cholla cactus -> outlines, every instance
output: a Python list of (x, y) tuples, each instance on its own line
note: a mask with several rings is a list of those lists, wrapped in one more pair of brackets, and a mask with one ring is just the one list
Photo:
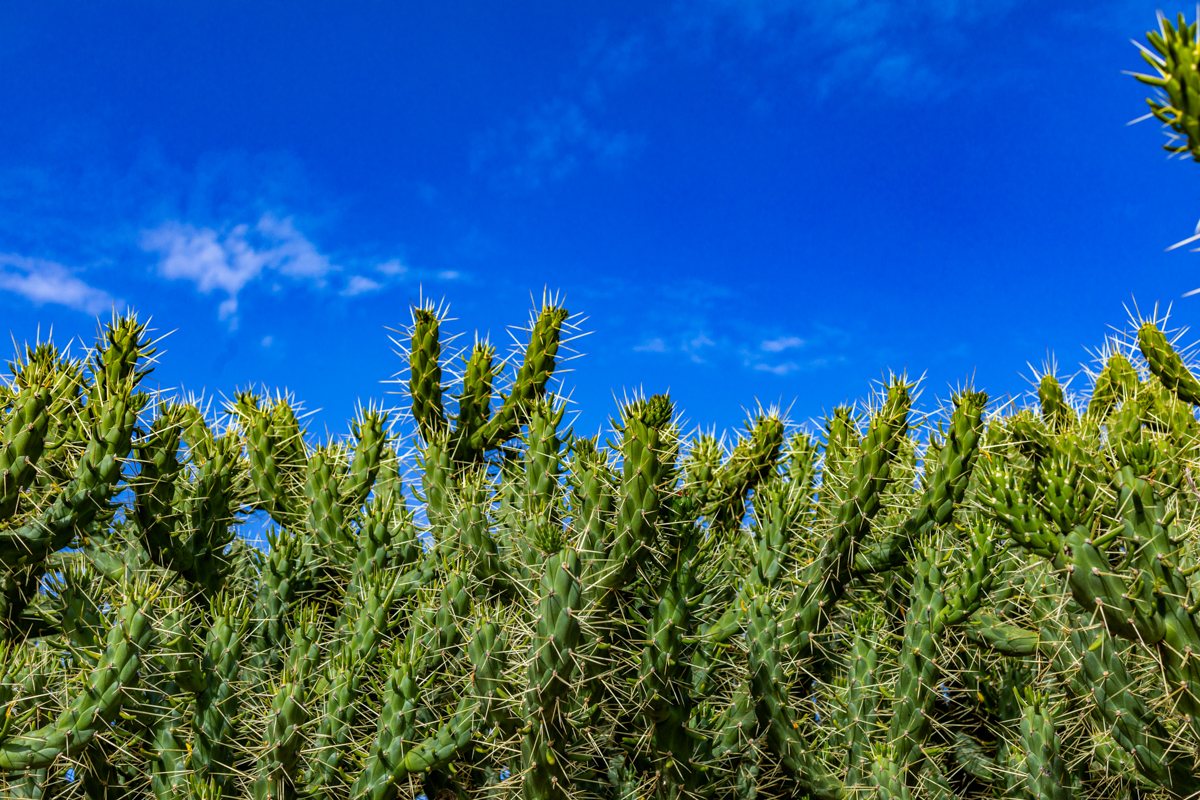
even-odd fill
[[(835, 410), (821, 440), (767, 409), (752, 416), (735, 442), (682, 431), (671, 397), (635, 397), (618, 408), (606, 446), (571, 431), (553, 379), (566, 312), (552, 304), (535, 314), (528, 342), (493, 412), (493, 385), (506, 379), (486, 345), (471, 351), (458, 384), (446, 383), (439, 317), (415, 313), (410, 370), (417, 459), (402, 459), (385, 413), (369, 408), (356, 417), (347, 440), (313, 442), (289, 399), (243, 393), (215, 419), (195, 403), (151, 398), (137, 391), (153, 350), (134, 318), (115, 319), (86, 364), (40, 344), (15, 361), (0, 423), (3, 607), (0, 653), (0, 777), (3, 797), (306, 798), (697, 798), (1004, 797), (1185, 798), (1200, 792), (1196, 535), (1200, 384), (1172, 340), (1152, 321), (1135, 331), (1141, 355), (1124, 342), (1107, 348), (1090, 397), (1068, 396), (1053, 376), (1041, 379), (1036, 407), (989, 415), (985, 393), (959, 390), (941, 415), (914, 414), (912, 384), (896, 376), (862, 407)], [(241, 520), (260, 511), (274, 523), (265, 553), (236, 536)], [(416, 469), (420, 509), (400, 476)]]

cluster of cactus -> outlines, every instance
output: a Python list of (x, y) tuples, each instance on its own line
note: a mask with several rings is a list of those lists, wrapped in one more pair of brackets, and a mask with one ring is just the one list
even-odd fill
[(1159, 31), (1149, 31), (1146, 36), (1153, 50), (1136, 42), (1144, 59), (1157, 74), (1151, 75), (1135, 73), (1134, 77), (1142, 83), (1159, 89), (1158, 96), (1147, 98), (1151, 116), (1161, 122), (1168, 133), (1169, 142), (1163, 148), (1172, 154), (1190, 154), (1194, 161), (1200, 161), (1200, 44), (1200, 19), (1189, 24), (1181, 12), (1175, 24), (1159, 13)]
[[(195, 401), (170, 400), (140, 389), (155, 352), (135, 317), (116, 318), (84, 361), (40, 343), (12, 361), (0, 419), (0, 796), (252, 800), (444, 798), (948, 798), (1186, 798), (1200, 793), (1200, 497), (1192, 467), (1200, 468), (1200, 383), (1154, 321), (1139, 325), (1136, 343), (1112, 342), (1085, 398), (1045, 375), (1034, 406), (990, 409), (986, 394), (962, 388), (943, 409), (923, 416), (913, 410), (914, 384), (894, 376), (865, 405), (835, 408), (817, 434), (760, 410), (732, 442), (684, 430), (669, 396), (637, 397), (620, 405), (603, 440), (572, 431), (554, 378), (569, 314), (554, 302), (537, 310), (510, 365), (483, 341), (461, 354), (443, 353), (442, 319), (429, 307), (414, 308), (408, 357), (411, 416), (362, 410), (345, 439), (315, 441), (286, 397), (239, 393), (216, 418)], [(268, 546), (248, 545), (240, 529), (266, 525)]]

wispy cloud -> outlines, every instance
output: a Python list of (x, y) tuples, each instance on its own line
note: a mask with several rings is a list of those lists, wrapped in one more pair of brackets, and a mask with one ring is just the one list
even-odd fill
[(90, 314), (97, 314), (124, 306), (123, 302), (113, 297), (107, 292), (88, 284), (63, 265), (56, 262), (0, 253), (0, 289), (21, 295), (36, 305), (57, 304)]
[(693, 0), (676, 4), (676, 22), (693, 33), (699, 33), (708, 49), (727, 33), (754, 40), (771, 61), (803, 68), (807, 79), (813, 68), (821, 70), (817, 88), (825, 93), (846, 82), (870, 86), (896, 98), (919, 99), (958, 88), (954, 74), (939, 67), (946, 62), (946, 52), (961, 51), (971, 42), (970, 29), (1002, 17), (1022, 0)]
[(403, 275), (408, 271), (408, 267), (402, 263), (399, 259), (391, 259), (376, 266), (376, 270), (385, 275), (390, 277), (394, 277)]
[(784, 376), (801, 368), (794, 362), (789, 361), (777, 364), (771, 364), (761, 363), (753, 365), (755, 370), (768, 372), (780, 376)]
[(291, 218), (280, 219), (268, 212), (260, 218), (253, 228), (246, 224), (235, 225), (224, 233), (212, 228), (200, 228), (176, 221), (167, 222), (157, 228), (143, 232), (141, 243), (143, 250), (159, 254), (158, 272), (167, 279), (192, 281), (203, 294), (219, 291), (227, 296), (220, 306), (219, 312), (222, 319), (235, 318), (239, 294), (246, 285), (268, 271), (323, 287), (330, 272), (338, 269), (295, 227)]
[(668, 347), (665, 341), (660, 337), (656, 337), (645, 340), (632, 348), (636, 352), (661, 353), (668, 353)]
[(802, 347), (805, 343), (804, 339), (794, 336), (785, 336), (774, 339), (764, 340), (760, 346), (764, 352), (776, 353), (790, 349)]
[(604, 128), (580, 103), (557, 97), (530, 112), (476, 138), (471, 159), (473, 171), (489, 171), (493, 180), (505, 187), (533, 189), (562, 180), (584, 163), (605, 167), (617, 166), (641, 146), (641, 137), (623, 131)]
[(340, 294), (344, 296), (350, 297), (366, 293), (377, 291), (382, 288), (382, 284), (378, 282), (360, 275), (353, 275), (350, 279), (345, 287), (341, 290)]

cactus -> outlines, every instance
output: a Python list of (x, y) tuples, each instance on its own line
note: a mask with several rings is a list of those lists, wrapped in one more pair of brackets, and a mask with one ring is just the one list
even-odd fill
[[(439, 316), (415, 311), (410, 367), (416, 459), (404, 460), (383, 412), (360, 410), (345, 437), (320, 442), (306, 433), (294, 400), (243, 393), (215, 416), (191, 399), (149, 401), (137, 392), (153, 350), (134, 318), (117, 319), (86, 366), (42, 344), (16, 359), (0, 422), (3, 603), (0, 655), (0, 783), (4, 797), (302, 798), (395, 800), (402, 797), (648, 798), (1053, 797), (1184, 798), (1199, 793), (1200, 567), (1191, 522), (1200, 502), (1192, 471), (1200, 456), (1193, 374), (1153, 322), (1137, 331), (1142, 353), (1110, 353), (1080, 414), (1054, 378), (1043, 378), (1034, 407), (989, 414), (983, 392), (958, 391), (939, 418), (913, 412), (912, 385), (898, 377), (866, 408), (834, 410), (822, 441), (770, 411), (754, 414), (730, 449), (714, 434), (683, 432), (670, 396), (635, 397), (618, 408), (606, 441), (575, 434), (550, 383), (566, 313), (552, 303), (536, 313), (521, 365), (494, 400), (504, 369), (487, 343), (476, 343), (458, 370), (443, 358)], [(264, 552), (235, 535), (254, 513), (272, 520)], [(417, 506), (400, 478), (412, 467)]]

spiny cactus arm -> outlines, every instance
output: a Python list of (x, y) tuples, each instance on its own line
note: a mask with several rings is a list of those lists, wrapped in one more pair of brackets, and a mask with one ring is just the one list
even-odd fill
[(572, 440), (572, 459), (568, 477), (571, 487), (569, 512), (576, 532), (577, 546), (583, 565), (582, 579), (590, 600), (594, 600), (592, 593), (596, 574), (604, 568), (611, 538), (615, 505), (614, 487), (617, 480), (604, 455), (598, 448), (595, 439), (577, 437)]
[(221, 595), (211, 602), (212, 623), (207, 633), (203, 661), (208, 676), (203, 690), (197, 693), (191, 721), (193, 733), (190, 769), (201, 778), (213, 781), (216, 787), (228, 786), (233, 779), (235, 763), (233, 751), (237, 731), (236, 724), (242, 700), (238, 688), (242, 673), (241, 659), (245, 649), (249, 628), (248, 609), (239, 605), (231, 596)]
[(1062, 386), (1053, 374), (1045, 374), (1039, 383), (1038, 394), (1041, 411), (1042, 419), (1049, 429), (1053, 431), (1065, 430), (1073, 424), (1077, 416), (1073, 408), (1067, 403)]
[(451, 510), (450, 503), (452, 494), (457, 488), (454, 468), (449, 448), (443, 436), (431, 434), (423, 449), (419, 463), (421, 470), (423, 495), (420, 499), (424, 502), (433, 542), (434, 550), (438, 550), (445, 544), (452, 544), (455, 538), (448, 528), (451, 518)]
[[(181, 734), (186, 726), (179, 708), (172, 704), (165, 709), (152, 726), (146, 731), (144, 747), (150, 767), (150, 791), (157, 800), (175, 800), (183, 794), (187, 780), (188, 747)], [(167, 704), (171, 704), (171, 699), (166, 699)]]
[(428, 441), (445, 430), (447, 422), (442, 400), (442, 381), (440, 327), (440, 319), (430, 307), (413, 307), (412, 312), (412, 323), (409, 354), (409, 392), (412, 404), (413, 417), (417, 421), (421, 435)]
[[(850, 663), (847, 678), (845, 721), (846, 775), (844, 782), (846, 787), (856, 787), (867, 783), (871, 761), (871, 744), (879, 724), (878, 717), (879, 706), (882, 699), (877, 650), (872, 641), (864, 636), (855, 634), (849, 655)], [(873, 627), (878, 620), (868, 620), (868, 624), (860, 627)]]
[(149, 556), (154, 563), (166, 567), (173, 559), (173, 535), (178, 524), (179, 510), (175, 503), (177, 486), (183, 466), (178, 457), (182, 431), (183, 415), (180, 406), (169, 404), (162, 407), (145, 436), (138, 444), (136, 450), (139, 472), (137, 479), (131, 482), (134, 493), (134, 517), (138, 531)]
[(285, 800), (296, 796), (295, 769), (303, 742), (302, 729), (312, 717), (306, 702), (312, 673), (320, 657), (316, 609), (308, 608), (298, 613), (296, 625), (292, 633), (289, 653), (271, 702), (271, 713), (266, 726), (264, 748), (256, 762), (256, 776), (251, 785), (251, 796), (256, 800)]
[(556, 357), (560, 346), (562, 327), (569, 316), (568, 310), (560, 306), (546, 305), (542, 309), (534, 323), (521, 365), (508, 395), (504, 398), (501, 406), (479, 431), (471, 448), (481, 451), (493, 450), (517, 435), (532, 409), (531, 404), (545, 395), (548, 384), (556, 368)]
[(127, 690), (136, 685), (142, 654), (152, 638), (153, 630), (143, 610), (146, 601), (142, 590), (131, 587), (107, 636), (105, 649), (96, 666), (91, 670), (83, 690), (54, 722), (28, 733), (9, 737), (0, 744), (0, 770), (10, 771), (48, 768), (63, 752), (77, 752), (91, 741), (98, 731), (115, 717), (125, 699)]
[(137, 415), (145, 401), (145, 396), (132, 394), (135, 384), (127, 383), (123, 389), (114, 388), (94, 403), (104, 408), (93, 408), (87, 415), (95, 422), (90, 425), (87, 443), (69, 483), (58, 492), (48, 508), (15, 530), (0, 533), (0, 564), (9, 569), (44, 559), (48, 553), (66, 547), (76, 535), (108, 511), (122, 473), (122, 463), (131, 450), (131, 438)]
[(1034, 655), (1038, 650), (1041, 638), (1038, 632), (1005, 623), (990, 614), (977, 613), (964, 628), (964, 632), (971, 641), (980, 646), (989, 648), (1003, 655), (1014, 657), (1026, 657)]
[(304, 518), (304, 506), (302, 492), (307, 457), (301, 428), (293, 410), (285, 399), (279, 398), (269, 405), (260, 405), (260, 398), (248, 391), (238, 394), (233, 409), (238, 417), (245, 436), (251, 481), (257, 492), (260, 507), (266, 510), (275, 522), (282, 527), (294, 525)]
[(996, 784), (1000, 779), (999, 769), (995, 759), (988, 755), (979, 743), (960, 731), (955, 734), (953, 749), (954, 759), (958, 766), (970, 777), (986, 785)]
[(253, 617), (258, 622), (254, 644), (256, 651), (254, 660), (256, 668), (274, 673), (281, 669), (288, 636), (286, 628), (292, 605), (295, 601), (298, 587), (303, 583), (305, 577), (301, 572), (300, 544), (297, 537), (285, 531), (268, 535), (269, 550), (264, 559), (260, 575), (261, 585)]
[(1055, 719), (1061, 709), (1048, 703), (1046, 697), (1027, 689), (1023, 697), (1018, 697), (1022, 712), (1020, 721), (1019, 738), (1022, 754), (1018, 761), (1022, 768), (1025, 793), (1034, 800), (1070, 800), (1073, 794), (1070, 776), (1061, 754), (1061, 744)]
[[(477, 693), (478, 686), (474, 686), (460, 700), (452, 715), (440, 725), (434, 735), (415, 743), (413, 720), (417, 709), (418, 691), (411, 655), (402, 656), (400, 664), (389, 681), (379, 732), (367, 758), (365, 767), (353, 784), (349, 796), (355, 800), (395, 800), (400, 783), (409, 776), (442, 769), (454, 761), (470, 743), (485, 715), (481, 708), (486, 699)], [(501, 648), (497, 646), (498, 631), (485, 623), (476, 631), (468, 648), (475, 674), (497, 675)]]
[(210, 598), (222, 589), (231, 567), (225, 556), (226, 547), (237, 537), (233, 527), (236, 520), (238, 474), (241, 445), (241, 439), (230, 431), (222, 436), (208, 439), (203, 449), (208, 453), (196, 466), (196, 473), (186, 500), (179, 504), (186, 519), (186, 529), (174, 542), (175, 557), (170, 566)]
[(958, 587), (945, 598), (945, 606), (935, 623), (934, 636), (939, 635), (943, 627), (955, 626), (972, 617), (981, 607), (996, 578), (995, 561), (997, 538), (991, 525), (975, 522), (970, 530), (968, 544), (970, 551), (967, 562), (957, 578)]
[[(1174, 393), (1182, 400), (1193, 405), (1200, 405), (1200, 383), (1187, 367), (1166, 336), (1153, 321), (1146, 321), (1139, 327), (1138, 334), (1139, 346), (1152, 372), (1168, 390)], [(1199, 96), (1196, 103), (1200, 103)]]
[(465, 363), (461, 390), (457, 397), (457, 407), (456, 424), (450, 438), (450, 448), (454, 462), (462, 464), (472, 464), (481, 461), (485, 454), (483, 448), (483, 429), (491, 416), (491, 401), (494, 380), (500, 369), (494, 365), (495, 350), (489, 343), (477, 341)]
[(735, 447), (728, 460), (716, 473), (705, 511), (715, 529), (722, 530), (737, 528), (744, 516), (748, 497), (776, 466), (784, 439), (784, 424), (780, 418), (771, 414), (762, 414), (747, 424), (748, 435)]
[(1114, 352), (1109, 358), (1096, 380), (1085, 416), (1102, 422), (1116, 406), (1136, 391), (1140, 380), (1137, 372), (1126, 356), (1119, 352)]
[(691, 565), (680, 565), (666, 582), (646, 631), (646, 643), (641, 655), (637, 685), (642, 701), (639, 721), (650, 734), (648, 758), (658, 778), (659, 788), (666, 794), (673, 792), (691, 793), (695, 790), (698, 778), (692, 763), (697, 740), (687, 729), (696, 701), (692, 694), (688, 666), (690, 649), (684, 639), (691, 634), (692, 622), (687, 594)]
[(355, 441), (353, 457), (341, 488), (342, 495), (341, 501), (347, 509), (357, 509), (365, 503), (375, 483), (387, 451), (388, 437), (386, 430), (388, 415), (383, 411), (368, 410), (362, 413), (362, 418), (353, 422), (352, 431)]
[(316, 796), (334, 790), (346, 783), (343, 770), (360, 706), (360, 686), (370, 664), (374, 662), (378, 653), (380, 638), (388, 631), (390, 611), (395, 597), (395, 577), (375, 574), (359, 598), (355, 598), (355, 608), (349, 610), (354, 618), (351, 635), (331, 661), (326, 676), (329, 686), (324, 705), (324, 713), (318, 722), (313, 742), (317, 751), (314, 766), (306, 772), (303, 780), (309, 794)]
[(510, 734), (515, 729), (516, 723), (509, 712), (506, 702), (509, 698), (509, 693), (502, 675), (506, 660), (505, 655), (508, 644), (507, 634), (501, 624), (486, 619), (478, 623), (467, 648), (469, 660), (473, 668), (471, 676), (471, 696), (479, 701), (478, 715), (481, 722), (489, 723)]
[(404, 752), (415, 744), (416, 732), (416, 717), (420, 704), (419, 681), (424, 671), (424, 658), (419, 635), (415, 627), (411, 627), (404, 641), (396, 645), (390, 653), (391, 667), (381, 694), (381, 706), (376, 736), (362, 769), (354, 781), (350, 793), (350, 798), (371, 798), (375, 800), (390, 800), (396, 796), (396, 785), (408, 772), (403, 772)]
[(913, 544), (938, 525), (949, 524), (956, 508), (961, 506), (970, 482), (983, 433), (983, 414), (988, 401), (987, 393), (968, 391), (955, 395), (953, 413), (943, 441), (936, 452), (936, 464), (926, 466), (927, 486), (915, 511), (903, 521), (900, 531), (874, 549), (860, 553), (855, 560), (855, 571), (863, 573), (875, 573), (897, 568), (902, 564)]
[(51, 398), (50, 388), (43, 386), (25, 386), (19, 388), (12, 402), (12, 407), (0, 435), (0, 520), (10, 520), (16, 511), (21, 493), (30, 487), (36, 477), (36, 468), (43, 452), (50, 423), (49, 409)]
[(1089, 618), (1070, 615), (1065, 621), (1069, 627), (1065, 633), (1057, 629), (1065, 620), (1047, 620), (1041, 631), (1043, 650), (1053, 661), (1055, 671), (1060, 675), (1073, 695), (1088, 702), (1095, 721), (1110, 733), (1115, 744), (1128, 755), (1143, 777), (1176, 798), (1190, 797), (1200, 791), (1196, 758), (1171, 746), (1172, 738), (1160, 718), (1135, 690), (1136, 681), (1127, 668), (1118, 643), (1101, 628), (1093, 626)]
[(759, 725), (766, 733), (766, 740), (798, 787), (816, 800), (834, 800), (844, 797), (842, 782), (829, 775), (801, 735), (799, 722), (789, 704), (787, 682), (776, 644), (776, 631), (779, 625), (775, 612), (763, 598), (752, 603), (748, 616), (747, 638), (751, 688), (755, 697), (755, 710)]
[(654, 395), (649, 400), (630, 404), (623, 412), (621, 451), (623, 456), (622, 474), (616, 521), (615, 536), (606, 570), (599, 581), (604, 589), (614, 593), (625, 585), (635, 573), (648, 548), (652, 546), (657, 536), (657, 527), (664, 494), (664, 480), (674, 466), (666, 458), (665, 434), (675, 410), (668, 395)]
[(454, 533), (457, 537), (457, 550), (463, 556), (477, 580), (490, 582), (505, 578), (507, 573), (500, 556), (498, 545), (490, 530), (488, 513), (491, 505), (486, 476), (478, 474), (464, 477), (455, 515)]
[(305, 476), (304, 493), (307, 509), (306, 522), (324, 551), (323, 555), (336, 563), (346, 558), (354, 543), (350, 539), (345, 523), (345, 509), (342, 504), (342, 468), (337, 462), (339, 454), (331, 449), (315, 448), (309, 456)]
[(700, 509), (706, 507), (715, 494), (717, 474), (721, 469), (724, 456), (720, 442), (710, 434), (700, 434), (694, 438), (683, 460), (683, 489)]
[(789, 648), (797, 647), (804, 653), (811, 645), (813, 636), (824, 628), (835, 605), (842, 597), (852, 576), (857, 545), (867, 533), (881, 506), (881, 495), (890, 478), (890, 466), (901, 441), (907, 434), (910, 403), (909, 385), (898, 377), (890, 385), (884, 402), (871, 421), (858, 458), (854, 464), (848, 485), (835, 494), (845, 497), (838, 506), (830, 534), (817, 557), (803, 569), (798, 589), (782, 614), (784, 628), (781, 634), (782, 645)]
[(1062, 536), (1048, 522), (1027, 491), (1025, 481), (1007, 465), (990, 459), (988, 465), (982, 470), (978, 496), (981, 504), (1000, 523), (1007, 528), (1016, 544), (1040, 557), (1048, 560), (1058, 569), (1065, 569)]
[[(947, 628), (960, 624), (978, 610), (992, 582), (995, 539), (989, 526), (977, 525), (972, 532), (971, 549), (961, 573), (952, 582), (943, 574), (940, 548), (932, 546), (922, 550), (913, 566), (909, 605), (897, 658), (899, 671), (887, 734), (887, 749), (874, 768), (875, 777), (887, 792), (900, 797), (927, 757), (925, 746), (930, 730), (932, 709), (939, 675), (938, 643)], [(947, 591), (947, 586), (955, 584), (953, 591)]]
[[(1157, 52), (1157, 56), (1139, 45), (1143, 57), (1158, 75), (1134, 74), (1135, 79), (1143, 83), (1161, 89), (1166, 95), (1166, 102), (1154, 97), (1146, 98), (1152, 114), (1178, 135), (1162, 147), (1170, 153), (1192, 153), (1194, 161), (1200, 161), (1200, 80), (1197, 76), (1197, 63), (1200, 57), (1196, 40), (1197, 23), (1188, 24), (1181, 12), (1176, 26), (1160, 15), (1160, 31), (1147, 32), (1147, 39)], [(1180, 137), (1185, 140), (1181, 143), (1176, 143)]]
[(570, 680), (577, 666), (575, 654), (581, 643), (582, 633), (579, 616), (584, 604), (579, 576), (580, 562), (578, 553), (568, 548), (546, 559), (540, 580), (536, 628), (530, 652), (524, 700), (524, 712), (528, 723), (522, 743), (522, 760), (525, 796), (531, 800), (550, 800), (565, 797), (569, 789), (565, 764), (576, 733), (567, 720), (570, 699), (567, 695)]

